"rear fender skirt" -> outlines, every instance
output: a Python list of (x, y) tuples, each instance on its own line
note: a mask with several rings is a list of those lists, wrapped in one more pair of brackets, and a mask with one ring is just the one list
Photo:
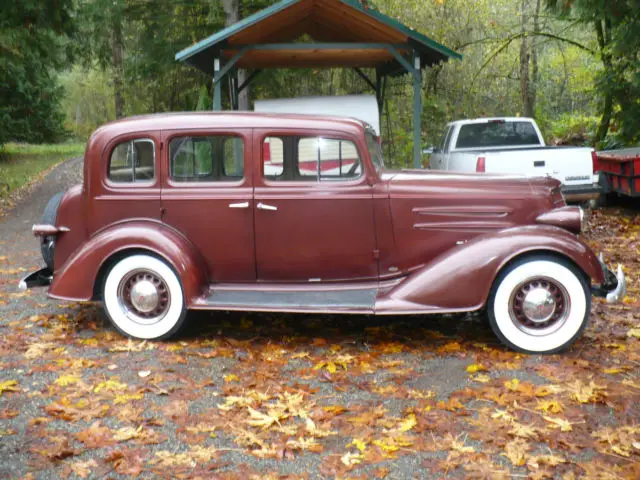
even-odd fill
[(116, 224), (98, 232), (75, 252), (69, 258), (60, 268), (55, 271), (49, 293), (51, 297), (70, 300), (87, 301), (92, 299), (98, 273), (103, 265), (114, 255), (127, 250), (145, 250), (154, 253), (169, 263), (177, 273), (181, 280), (187, 307), (191, 305), (193, 299), (201, 296), (208, 281), (203, 259), (190, 242), (177, 231), (158, 222), (146, 221), (135, 221)]
[(598, 259), (588, 246), (574, 235), (560, 228), (548, 226), (526, 226), (512, 228), (480, 236), (466, 243), (454, 247), (409, 276), (402, 282), (386, 293), (377, 298), (375, 309), (377, 314), (443, 312), (458, 312), (478, 310), (484, 306), (494, 280), (502, 268), (515, 258), (528, 253), (548, 253), (560, 255), (574, 262), (595, 285), (604, 282), (604, 274)]

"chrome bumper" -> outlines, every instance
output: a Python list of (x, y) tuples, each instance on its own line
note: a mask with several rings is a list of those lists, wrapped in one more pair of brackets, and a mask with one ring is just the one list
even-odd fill
[(50, 285), (53, 277), (53, 275), (50, 269), (45, 267), (24, 277), (20, 282), (18, 287), (20, 291), (25, 291), (30, 288), (37, 287), (42, 287)]
[(599, 258), (605, 277), (603, 284), (597, 287), (592, 287), (592, 291), (593, 295), (606, 298), (607, 303), (618, 303), (623, 300), (626, 294), (626, 279), (622, 270), (622, 266), (618, 264), (617, 272), (614, 274), (607, 266), (604, 262), (602, 254), (600, 254)]

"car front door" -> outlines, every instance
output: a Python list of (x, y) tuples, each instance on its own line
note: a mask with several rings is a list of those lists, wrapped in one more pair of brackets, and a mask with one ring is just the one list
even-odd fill
[(257, 275), (259, 280), (273, 282), (311, 282), (373, 280), (378, 276), (373, 203), (373, 191), (364, 172), (363, 158), (366, 153), (366, 145), (358, 145), (357, 141), (335, 132), (309, 132), (301, 136), (299, 132), (254, 130), (254, 170), (255, 174), (254, 203)]
[(248, 282), (254, 281), (256, 277), (253, 220), (253, 192), (251, 171), (252, 147), (250, 129), (228, 131), (207, 129), (190, 131), (163, 131), (164, 159), (164, 174), (161, 198), (162, 221), (183, 233), (195, 246), (206, 262), (210, 280), (219, 283)]

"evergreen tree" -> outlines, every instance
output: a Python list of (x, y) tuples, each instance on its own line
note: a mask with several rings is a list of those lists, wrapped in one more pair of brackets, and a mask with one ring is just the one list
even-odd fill
[(36, 142), (54, 141), (63, 133), (63, 116), (60, 112), (59, 104), (62, 93), (57, 83), (55, 70), (64, 66), (69, 58), (69, 36), (73, 33), (72, 10), (72, 0), (24, 0), (17, 2), (3, 2), (0, 13), (0, 144), (10, 140)]

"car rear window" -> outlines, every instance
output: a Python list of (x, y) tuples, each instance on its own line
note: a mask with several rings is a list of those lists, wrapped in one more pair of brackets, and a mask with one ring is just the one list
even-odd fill
[(118, 144), (112, 151), (108, 167), (108, 178), (111, 182), (120, 183), (131, 183), (152, 182), (155, 177), (155, 145), (152, 139), (135, 139)]
[(511, 146), (539, 145), (540, 143), (537, 133), (531, 122), (525, 121), (492, 121), (485, 123), (477, 123), (461, 125), (457, 141), (456, 148), (473, 148)]
[(244, 144), (242, 138), (233, 136), (214, 135), (216, 136), (191, 136), (175, 137), (171, 139), (169, 148), (170, 156), (170, 176), (173, 181), (182, 182), (201, 182), (234, 181), (241, 180), (244, 176)]

